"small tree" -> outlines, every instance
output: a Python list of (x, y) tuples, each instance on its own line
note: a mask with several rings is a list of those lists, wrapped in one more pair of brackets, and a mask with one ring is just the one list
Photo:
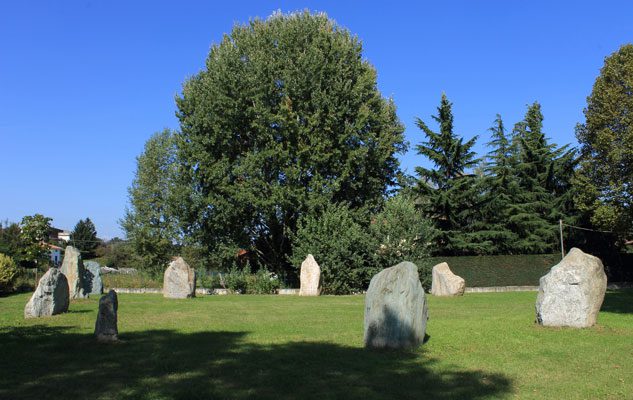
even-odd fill
[(11, 290), (13, 285), (14, 280), (18, 274), (18, 269), (15, 264), (14, 260), (10, 257), (4, 254), (0, 253), (0, 292), (5, 292)]
[(49, 250), (45, 245), (51, 229), (51, 223), (52, 219), (41, 214), (35, 214), (36, 215), (23, 217), (20, 225), (21, 233), (20, 237), (23, 247), (21, 252), (22, 254), (21, 261), (24, 266), (37, 267), (40, 269), (50, 261)]
[(70, 241), (72, 245), (80, 250), (84, 254), (84, 258), (89, 258), (94, 257), (96, 248), (97, 248), (100, 242), (98, 239), (95, 225), (88, 217), (84, 220), (80, 220), (75, 226), (70, 236)]

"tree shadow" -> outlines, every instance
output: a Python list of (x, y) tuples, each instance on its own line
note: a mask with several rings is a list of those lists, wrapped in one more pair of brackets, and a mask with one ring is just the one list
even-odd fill
[(633, 289), (621, 289), (619, 290), (607, 291), (600, 311), (606, 312), (619, 313), (633, 313)]
[(350, 398), (369, 399), (409, 398), (450, 399), (477, 399), (485, 397), (502, 397), (512, 390), (512, 381), (502, 374), (479, 371), (437, 371), (432, 368), (437, 361), (424, 356), (424, 351), (371, 351), (324, 342), (294, 342), (278, 344), (253, 344), (245, 341), (246, 332), (201, 332), (185, 333), (168, 330), (153, 330), (121, 334), (122, 342), (115, 344), (97, 344), (92, 336), (69, 332), (73, 327), (35, 326), (0, 329), (0, 342), (5, 360), (0, 367), (0, 398), (14, 399), (37, 398), (56, 399), (79, 398), (154, 399), (208, 399), (217, 398), (240, 399)]

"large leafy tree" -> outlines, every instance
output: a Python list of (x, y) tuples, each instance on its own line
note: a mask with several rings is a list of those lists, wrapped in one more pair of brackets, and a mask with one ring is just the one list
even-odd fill
[(82, 219), (77, 222), (70, 235), (70, 240), (71, 244), (81, 251), (86, 259), (94, 256), (94, 253), (100, 242), (97, 236), (96, 227), (89, 217), (84, 220)]
[(158, 273), (162, 272), (166, 263), (171, 255), (175, 252), (175, 247), (181, 240), (180, 231), (175, 207), (187, 205), (180, 202), (178, 186), (178, 167), (176, 145), (176, 135), (171, 131), (167, 129), (156, 133), (146, 142), (143, 153), (137, 159), (137, 168), (132, 185), (128, 189), (130, 205), (120, 223), (137, 254), (143, 259), (143, 268)]
[(476, 140), (476, 136), (466, 142), (453, 132), (453, 122), (452, 105), (443, 93), (437, 115), (432, 117), (439, 125), (439, 132), (432, 131), (423, 120), (417, 118), (417, 124), (427, 139), (417, 146), (418, 153), (428, 158), (433, 164), (435, 168), (415, 167), (419, 178), (417, 188), (424, 214), (432, 220), (438, 230), (437, 237), (437, 252), (448, 255), (480, 252), (486, 245), (473, 236), (477, 234), (472, 228), (476, 218), (474, 212), (479, 205), (479, 197), (477, 193), (476, 176), (469, 171), (479, 162), (472, 148)]
[(191, 206), (182, 208), (180, 214), (189, 234), (214, 251), (224, 249), (228, 259), (239, 248), (250, 249), (259, 262), (274, 270), (289, 268), (287, 260), (291, 250), (291, 232), (295, 232), (298, 218), (316, 213), (330, 203), (344, 203), (354, 210), (363, 209), (369, 212), (379, 208), (389, 187), (395, 183), (399, 168), (396, 154), (405, 150), (403, 127), (397, 118), (393, 102), (382, 97), (377, 88), (375, 70), (363, 57), (361, 41), (323, 15), (304, 12), (287, 15), (276, 14), (265, 20), (256, 19), (245, 25), (238, 25), (218, 44), (212, 47), (204, 70), (187, 81), (177, 103), (181, 129), (179, 144), (179, 157), (184, 166), (183, 175), (189, 177), (194, 194), (188, 197)]
[(591, 95), (587, 99), (587, 106), (584, 111), (586, 122), (578, 126), (576, 134), (581, 146), (581, 165), (577, 178), (577, 185), (584, 189), (576, 192), (576, 201), (592, 225), (600, 229), (619, 232), (622, 239), (628, 236), (633, 229), (633, 45), (628, 44), (623, 46), (616, 52), (607, 57), (599, 75), (594, 84)]

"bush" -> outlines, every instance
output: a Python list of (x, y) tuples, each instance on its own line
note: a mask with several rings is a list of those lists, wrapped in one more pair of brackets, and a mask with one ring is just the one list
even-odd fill
[(19, 271), (13, 259), (10, 257), (0, 253), (0, 291), (4, 292), (11, 291), (15, 282), (15, 278), (17, 277)]
[[(421, 212), (417, 210), (414, 200), (408, 196), (400, 194), (387, 200), (382, 211), (374, 215), (371, 220), (370, 231), (377, 245), (375, 257), (378, 266), (382, 269), (395, 265), (403, 261), (414, 261), (426, 259), (430, 254), (430, 245), (433, 241), (435, 230), (431, 222), (423, 216)], [(431, 269), (427, 268), (425, 263), (418, 264), (419, 273), (422, 284), (430, 286), (431, 274)]]
[(236, 293), (246, 293), (248, 270), (250, 269), (248, 266), (243, 269), (239, 269), (235, 264), (229, 271), (229, 272), (223, 275), (226, 288)]
[(322, 292), (329, 294), (348, 294), (366, 289), (371, 276), (380, 268), (374, 263), (374, 256), (376, 244), (370, 234), (357, 222), (353, 212), (345, 205), (329, 205), (319, 216), (308, 216), (300, 220), (296, 232), (293, 236), (293, 249), (290, 261), (295, 268), (300, 268), (300, 264), (308, 254), (312, 254), (321, 268), (321, 276)]
[(280, 288), (280, 281), (276, 275), (270, 272), (263, 268), (261, 268), (254, 274), (247, 274), (247, 282), (246, 293), (251, 294), (275, 294), (276, 290)]

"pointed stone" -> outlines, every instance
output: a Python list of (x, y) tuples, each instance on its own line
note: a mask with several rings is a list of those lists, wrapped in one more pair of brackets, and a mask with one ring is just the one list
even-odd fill
[(301, 265), (300, 274), (300, 287), (299, 296), (318, 296), (320, 293), (320, 289), (319, 285), (320, 281), (320, 268), (312, 254), (308, 254), (308, 255)]
[(450, 270), (449, 265), (445, 262), (443, 262), (434, 266), (432, 270), (432, 281), (431, 294), (438, 296), (460, 296), (464, 294), (465, 288), (465, 280), (462, 278), (456, 275)]
[(69, 301), (69, 296), (68, 285), (66, 277), (60, 272), (58, 268), (50, 268), (41, 278), (35, 291), (25, 307), (24, 314), (25, 318), (32, 318), (36, 317), (49, 316), (62, 313), (68, 311)]
[(80, 251), (72, 246), (66, 246), (63, 262), (61, 267), (61, 271), (65, 276), (68, 282), (70, 299), (77, 299), (86, 298), (87, 296), (84, 290), (85, 285), (83, 281), (85, 274), (85, 270), (80, 252)]
[(403, 262), (395, 266), (385, 269), (372, 278), (365, 298), (364, 337), (365, 347), (374, 348), (413, 348), (423, 343), (428, 316), (428, 309), (423, 288), (419, 279), (417, 266), (409, 262)]
[(101, 296), (99, 303), (99, 309), (95, 327), (95, 333), (96, 339), (100, 342), (113, 342), (118, 340), (118, 328), (117, 324), (118, 300), (116, 292), (114, 290), (110, 290), (108, 294)]
[(166, 270), (164, 274), (163, 291), (164, 298), (175, 298), (179, 299), (195, 297), (196, 276), (194, 269), (187, 264), (182, 257), (175, 257)]
[(553, 267), (550, 272), (541, 278), (536, 304), (536, 322), (545, 326), (589, 327), (594, 325), (605, 295), (607, 284), (607, 279), (601, 260), (574, 247), (561, 262)]

